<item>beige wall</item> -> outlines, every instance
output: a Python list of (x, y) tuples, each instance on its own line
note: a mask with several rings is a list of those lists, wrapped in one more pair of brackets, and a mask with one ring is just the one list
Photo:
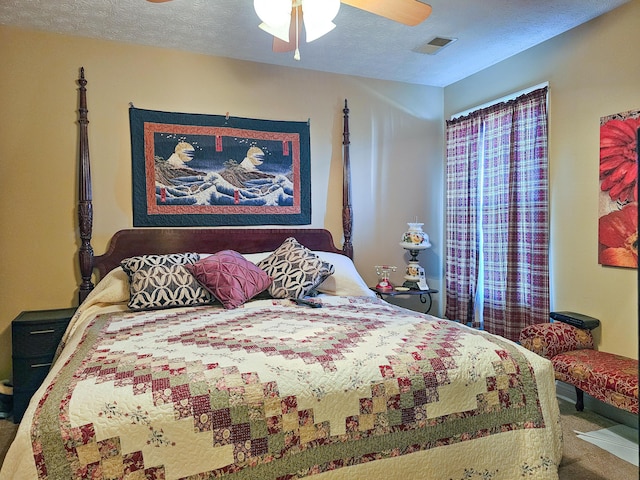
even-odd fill
[[(0, 26), (0, 91), (2, 95), (0, 126), (0, 161), (3, 183), (0, 196), (2, 266), (0, 272), (0, 380), (10, 374), (10, 321), (22, 310), (58, 308), (76, 305), (78, 274), (76, 256), (78, 241), (76, 222), (77, 182), (77, 78), (80, 65), (85, 67), (88, 84), (89, 132), (93, 179), (95, 253), (102, 253), (110, 236), (117, 230), (132, 226), (131, 187), (131, 162), (128, 111), (129, 101), (139, 108), (257, 118), (311, 121), (312, 226), (328, 228), (341, 243), (342, 151), (342, 110), (345, 97), (349, 100), (353, 181), (354, 233), (355, 261), (367, 281), (375, 282), (375, 263), (403, 264), (406, 260), (398, 244), (407, 222), (418, 216), (434, 239), (434, 246), (422, 259), (432, 286), (440, 289), (442, 220), (443, 89), (283, 68), (147, 47), (35, 32)], [(440, 313), (437, 298), (433, 313)]]
[(551, 224), (551, 309), (577, 311), (601, 319), (602, 325), (596, 332), (599, 349), (638, 358), (638, 290), (636, 270), (600, 266), (597, 260), (599, 117), (640, 108), (640, 63), (638, 49), (640, 42), (640, 0), (633, 1), (599, 18), (446, 88), (445, 93), (445, 117), (544, 81), (549, 81), (549, 141)]

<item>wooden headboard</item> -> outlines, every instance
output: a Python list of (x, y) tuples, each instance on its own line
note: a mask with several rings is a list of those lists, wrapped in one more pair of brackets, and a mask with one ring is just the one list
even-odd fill
[(353, 248), (351, 240), (352, 226), (352, 210), (350, 198), (349, 117), (348, 103), (346, 99), (343, 110), (343, 204), (342, 209), (343, 245), (341, 249), (335, 246), (331, 233), (324, 229), (294, 228), (267, 229), (249, 228), (140, 228), (120, 230), (110, 240), (106, 253), (95, 256), (91, 245), (93, 221), (92, 186), (88, 137), (88, 114), (86, 89), (87, 81), (84, 74), (84, 68), (81, 67), (79, 80), (79, 199), (78, 212), (80, 243), (78, 256), (81, 276), (81, 282), (79, 286), (79, 300), (81, 304), (94, 287), (92, 276), (94, 269), (98, 271), (98, 278), (102, 278), (112, 269), (120, 265), (121, 260), (128, 257), (145, 254), (161, 254), (181, 252), (214, 253), (221, 250), (231, 249), (244, 253), (255, 253), (274, 250), (288, 237), (293, 236), (301, 243), (310, 249), (344, 254), (353, 259)]

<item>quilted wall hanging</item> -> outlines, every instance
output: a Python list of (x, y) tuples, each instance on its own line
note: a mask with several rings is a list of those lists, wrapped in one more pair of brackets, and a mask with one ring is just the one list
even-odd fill
[(309, 122), (294, 122), (240, 118), (221, 115), (174, 113), (139, 109), (130, 107), (133, 192), (133, 224), (140, 227), (159, 226), (175, 226), (305, 225), (311, 223), (310, 144)]

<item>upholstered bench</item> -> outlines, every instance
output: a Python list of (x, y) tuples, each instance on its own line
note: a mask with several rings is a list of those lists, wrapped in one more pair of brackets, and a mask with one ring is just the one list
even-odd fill
[(551, 360), (554, 368), (556, 379), (575, 386), (577, 396), (576, 409), (581, 412), (584, 408), (583, 391), (597, 399), (634, 414), (638, 414), (638, 360), (595, 350), (593, 338), (590, 330), (582, 329), (560, 322), (531, 325), (523, 329), (520, 335), (520, 343), (526, 348)]

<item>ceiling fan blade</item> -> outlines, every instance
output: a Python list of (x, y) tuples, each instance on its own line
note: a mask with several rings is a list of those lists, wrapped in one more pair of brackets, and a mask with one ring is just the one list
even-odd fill
[(417, 25), (423, 21), (431, 14), (432, 6), (417, 0), (341, 0), (342, 3), (404, 24), (409, 26), (413, 26)]
[(162, 3), (167, 2), (172, 0), (147, 0), (148, 2), (153, 3)]
[[(274, 52), (278, 53), (294, 51), (296, 47), (296, 37), (295, 39), (296, 32), (295, 28), (296, 24), (296, 18), (298, 22), (298, 36), (300, 37), (302, 33), (303, 17), (302, 7), (292, 7), (289, 35), (289, 42), (286, 42), (279, 38), (274, 36), (273, 39), (273, 46), (272, 48)], [(296, 9), (298, 9), (298, 15), (296, 16)]]

